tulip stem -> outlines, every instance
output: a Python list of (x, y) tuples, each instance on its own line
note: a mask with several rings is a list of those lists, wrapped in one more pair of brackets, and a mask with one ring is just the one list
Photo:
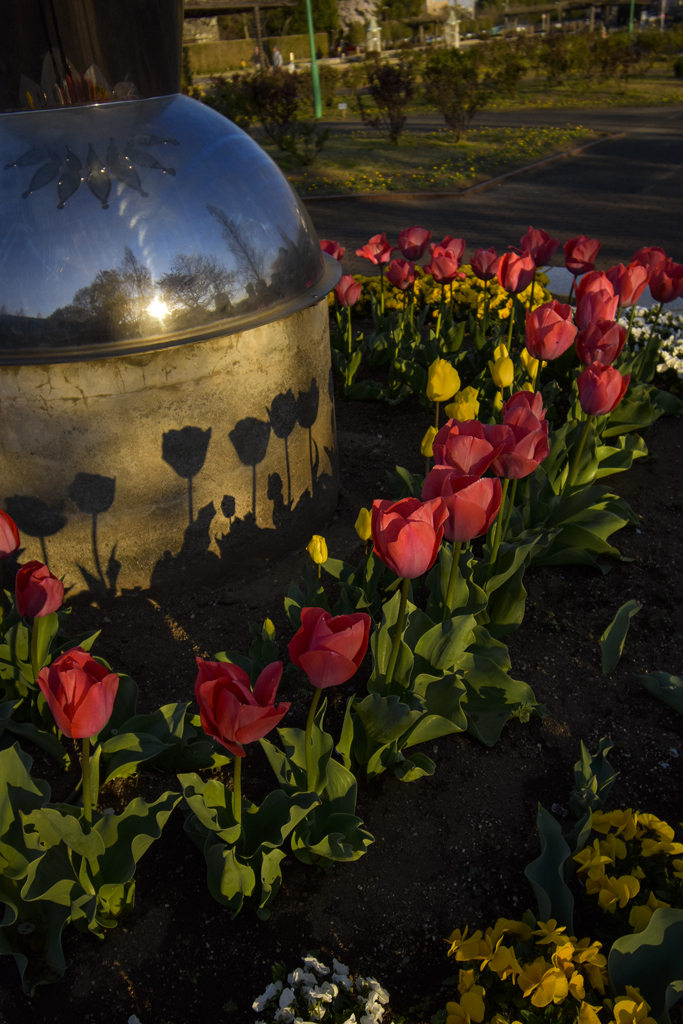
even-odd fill
[(660, 301), (652, 326), (648, 340), (641, 354), (638, 371), (638, 378), (640, 378), (647, 361), (648, 355), (654, 346), (653, 341), (656, 345), (656, 328), (664, 303)]
[(570, 290), (567, 301), (567, 304), (571, 305), (573, 294), (575, 281), (575, 277), (573, 276), (572, 275), (572, 280), (570, 288)]
[(488, 329), (489, 313), (489, 306), (490, 302), (488, 282), (487, 279), (484, 283), (484, 335), (486, 335)]
[(515, 500), (518, 481), (516, 477), (512, 484), (512, 490), (510, 496), (508, 508), (502, 530), (502, 541), (504, 541), (507, 534), (508, 529)]
[(537, 382), (540, 371), (541, 366), (541, 362), (540, 358), (535, 360), (536, 364), (534, 370), (531, 380), (532, 388), (532, 393), (536, 394), (537, 386)]
[(314, 771), (313, 758), (312, 735), (315, 717), (322, 691), (320, 688), (315, 688), (311, 702), (307, 719), (305, 737), (306, 766), (307, 782), (307, 791), (314, 791)]
[(439, 426), (439, 422), (440, 402), (437, 400), (435, 403), (435, 428), (438, 432)]
[(594, 417), (589, 415), (587, 418), (577, 449), (571, 464), (563, 492), (569, 489), (574, 483), (576, 477), (590, 427)]
[(384, 274), (383, 265), (380, 264), (381, 295), (381, 312), (384, 316), (385, 306), (384, 283)]
[(87, 826), (91, 826), (92, 820), (92, 814), (90, 784), (90, 737), (84, 737), (82, 741), (82, 780), (84, 815)]
[(511, 301), (512, 303), (510, 311), (509, 320), (509, 330), (508, 332), (507, 347), (509, 353), (511, 349), (512, 335), (514, 323), (515, 305), (515, 300), (514, 296), (511, 296)]
[(33, 621), (31, 640), (31, 665), (35, 681), (47, 658), (50, 641), (55, 631), (54, 627), (56, 623), (56, 612), (48, 615), (35, 617)]
[(398, 615), (392, 649), (385, 679), (385, 689), (389, 687), (392, 681), (398, 657), (399, 648), (402, 635), (410, 583), (410, 578), (403, 578), (401, 588), (401, 596)]
[(636, 302), (633, 303), (632, 311), (630, 316), (628, 330), (625, 345), (629, 344), (632, 332), (633, 323), (635, 315), (636, 309)]
[(462, 542), (453, 543), (452, 564), (447, 589), (446, 599), (444, 611), (444, 621), (451, 615), (453, 598), (458, 571), (460, 558), (462, 547)]
[(502, 495), (500, 508), (494, 526), (493, 541), (488, 570), (487, 579), (487, 583), (490, 578), (496, 565), (502, 532), (502, 521), (504, 513), (506, 499), (510, 481), (508, 478), (504, 478), (502, 488)]
[(241, 771), (242, 757), (235, 755), (233, 765), (233, 787), (232, 806), (233, 816), (237, 824), (241, 826), (242, 808), (241, 781)]

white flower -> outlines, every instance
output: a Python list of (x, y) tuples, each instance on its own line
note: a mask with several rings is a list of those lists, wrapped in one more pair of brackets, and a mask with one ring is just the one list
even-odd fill
[(338, 991), (336, 986), (332, 986), (327, 982), (319, 987), (313, 987), (308, 991), (306, 993), (306, 997), (309, 1003), (320, 1002), (331, 1002), (334, 996)]
[(308, 973), (297, 967), (288, 977), (288, 981), (290, 985), (300, 985), (313, 986), (317, 984), (317, 978), (312, 973)]
[(277, 981), (277, 982), (269, 984), (264, 993), (256, 999), (252, 1005), (253, 1012), (261, 1012), (269, 1001), (282, 990), (282, 981)]
[(350, 991), (352, 987), (352, 982), (351, 978), (347, 975), (343, 975), (336, 973), (332, 975), (332, 981), (347, 991)]
[(345, 1024), (357, 1024), (355, 1013), (354, 1013), (343, 1023)]
[(321, 975), (326, 975), (330, 973), (330, 969), (320, 962), (313, 956), (308, 956), (303, 958), (302, 957), (303, 962), (308, 969), (312, 970)]
[(291, 988), (285, 988), (280, 995), (279, 1004), (280, 1009), (286, 1008), (291, 1005), (294, 1001), (295, 997), (293, 992)]
[(336, 960), (336, 958), (333, 958), (333, 971), (338, 975), (349, 975), (349, 968), (345, 965)]
[(294, 1012), (288, 1007), (284, 1007), (276, 1011), (273, 1019), (277, 1022), (282, 1022), (282, 1024), (290, 1024), (294, 1019)]
[(376, 979), (370, 977), (365, 980), (371, 989), (375, 998), (381, 1003), (386, 1004), (389, 1000), (389, 994), (379, 983)]

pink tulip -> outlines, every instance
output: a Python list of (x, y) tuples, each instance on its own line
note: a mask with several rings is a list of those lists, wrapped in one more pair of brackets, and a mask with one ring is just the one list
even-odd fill
[(596, 322), (600, 319), (614, 320), (618, 306), (618, 296), (612, 294), (605, 289), (589, 292), (578, 302), (575, 316), (575, 321), (579, 328), (583, 330), (590, 324)]
[(478, 279), (486, 282), (492, 280), (496, 275), (499, 257), (497, 256), (495, 248), (487, 249), (479, 249), (475, 252), (470, 261), (470, 265), (473, 272)]
[(451, 283), (455, 280), (465, 278), (458, 271), (458, 260), (447, 255), (433, 255), (430, 263), (424, 266), (424, 272), (432, 276), (435, 282), (439, 284), (447, 284)]
[(395, 250), (387, 242), (385, 233), (374, 235), (363, 248), (356, 250), (356, 255), (367, 259), (376, 265), (382, 265), (387, 263), (391, 260), (391, 255)]
[(444, 535), (447, 540), (456, 543), (466, 543), (486, 533), (499, 512), (502, 498), (502, 488), (499, 479), (490, 477), (478, 479), (467, 477), (459, 477), (445, 467), (441, 466), (433, 468), (426, 478), (422, 494), (423, 500), (433, 493), (442, 498), (448, 510), (448, 517), (444, 522)]
[(529, 412), (519, 411), (515, 421), (510, 421), (502, 425), (486, 426), (487, 439), (495, 446), (503, 445), (503, 450), (492, 462), (491, 469), (496, 476), (511, 479), (521, 479), (533, 472), (549, 453), (547, 423), (541, 423)]
[(424, 502), (412, 497), (393, 502), (386, 500), (373, 501), (371, 526), (374, 552), (387, 567), (400, 577), (413, 579), (420, 576), (433, 566), (444, 534), (444, 523), (448, 516), (448, 509), (442, 498)]
[(344, 683), (356, 673), (365, 655), (368, 646), (371, 617), (364, 613), (333, 616), (320, 607), (304, 607), (301, 612), (301, 626), (288, 645), (288, 649), (292, 662), (304, 671), (315, 688), (324, 689)]
[(498, 282), (505, 291), (512, 295), (516, 295), (525, 290), (535, 278), (536, 266), (532, 257), (527, 254), (519, 255), (513, 252), (509, 252), (500, 257), (497, 267), (497, 274)]
[(82, 647), (76, 647), (56, 658), (49, 667), (44, 667), (38, 674), (37, 681), (58, 727), (63, 734), (72, 739), (91, 738), (102, 730), (110, 718), (119, 684), (119, 677), (97, 662)]
[(576, 351), (581, 362), (585, 365), (597, 362), (607, 365), (611, 365), (623, 350), (627, 335), (626, 329), (616, 322), (602, 319), (590, 324), (580, 332), (576, 340)]
[(649, 269), (640, 263), (635, 261), (625, 267), (621, 264), (611, 268), (605, 273), (612, 285), (615, 293), (619, 299), (619, 306), (624, 307), (629, 307), (635, 304), (647, 286), (649, 275)]
[(398, 246), (404, 258), (414, 262), (420, 259), (432, 237), (432, 233), (423, 228), (417, 226), (412, 228), (404, 229), (399, 233)]
[(18, 613), (23, 617), (32, 617), (37, 618), (46, 616), (59, 609), (63, 601), (64, 587), (61, 581), (57, 579), (43, 563), (34, 560), (22, 565), (17, 574), (15, 580), (15, 602)]
[(386, 272), (387, 278), (392, 285), (404, 291), (411, 287), (415, 279), (415, 264), (411, 261), (399, 259), (395, 259), (390, 262)]
[(435, 250), (440, 250), (449, 251), (458, 262), (460, 262), (465, 251), (466, 243), (464, 239), (445, 236), (441, 242), (436, 244), (432, 243), (429, 247), (431, 255), (442, 255), (441, 251), (436, 254)]
[(577, 383), (581, 407), (586, 414), (594, 416), (604, 415), (613, 411), (625, 395), (630, 379), (630, 375), (623, 376), (616, 368), (596, 362), (586, 367), (579, 377)]
[[(483, 425), (475, 420), (461, 422), (450, 420), (439, 430), (433, 441), (433, 455), (435, 466), (442, 466), (457, 477), (466, 476), (476, 478), (484, 474), (500, 450), (490, 444), (486, 437)], [(439, 491), (428, 495), (430, 499), (438, 496)]]
[(0, 510), (0, 559), (4, 559), (20, 547), (20, 536), (16, 525), (14, 521), (4, 510)]
[(581, 235), (567, 241), (564, 246), (566, 268), (575, 276), (582, 275), (595, 269), (594, 261), (601, 247), (601, 243), (584, 235)]
[(578, 329), (572, 322), (572, 308), (567, 304), (562, 304), (554, 299), (526, 314), (526, 326), (525, 330), (527, 350), (533, 357), (542, 361), (551, 361), (562, 355), (574, 342)]
[(598, 271), (592, 271), (582, 276), (576, 284), (576, 293), (577, 304), (586, 294), (604, 292), (608, 296), (614, 295), (615, 291), (611, 280), (604, 272)]
[(551, 238), (548, 233), (541, 229), (535, 229), (530, 226), (528, 231), (520, 240), (520, 246), (523, 252), (527, 252), (534, 260), (536, 267), (548, 265), (559, 246), (559, 240), (555, 238)]
[(340, 262), (341, 262), (346, 249), (333, 240), (321, 239), (320, 242), (321, 250), (326, 253), (327, 253)]
[(651, 269), (649, 282), (651, 294), (656, 301), (665, 304), (673, 301), (683, 294), (683, 265), (675, 263), (671, 258), (659, 263)]
[(348, 307), (353, 306), (358, 300), (361, 294), (362, 286), (360, 282), (355, 281), (352, 275), (343, 275), (334, 290), (337, 301), (341, 306)]
[(667, 260), (667, 256), (664, 250), (656, 246), (654, 247), (644, 247), (638, 250), (632, 257), (632, 262), (638, 262), (650, 271), (655, 266)]
[(546, 417), (546, 411), (543, 405), (543, 400), (542, 395), (539, 391), (534, 393), (524, 390), (515, 393), (506, 401), (503, 407), (504, 416), (516, 409), (522, 408), (531, 412), (539, 422), (545, 421)]
[(245, 756), (244, 744), (259, 740), (278, 725), (290, 707), (290, 703), (281, 703), (276, 707), (274, 703), (282, 673), (282, 662), (270, 663), (260, 674), (252, 691), (247, 673), (237, 665), (224, 662), (209, 662), (197, 657), (198, 672), (194, 691), (199, 707), (202, 727), (207, 734), (217, 740), (237, 757)]

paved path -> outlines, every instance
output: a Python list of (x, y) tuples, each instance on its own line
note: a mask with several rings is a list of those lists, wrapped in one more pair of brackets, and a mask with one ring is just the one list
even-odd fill
[[(603, 241), (598, 266), (603, 269), (619, 261), (625, 262), (641, 245), (659, 245), (683, 263), (683, 107), (633, 109), (494, 111), (482, 113), (475, 124), (503, 126), (583, 124), (601, 131), (630, 133), (626, 138), (605, 141), (581, 154), (511, 179), (498, 186), (468, 196), (445, 198), (436, 196), (404, 200), (383, 193), (369, 200), (348, 199), (311, 201), (307, 207), (319, 236), (340, 241), (350, 252), (344, 263), (346, 272), (367, 272), (371, 264), (352, 255), (373, 234), (384, 230), (393, 242), (401, 228), (417, 224), (432, 230), (437, 239), (447, 234), (466, 238), (468, 255), (478, 247), (494, 245), (500, 252), (518, 241), (531, 223), (554, 234), (562, 240), (583, 233)], [(410, 129), (433, 130), (443, 124), (435, 115), (418, 115), (411, 119)]]

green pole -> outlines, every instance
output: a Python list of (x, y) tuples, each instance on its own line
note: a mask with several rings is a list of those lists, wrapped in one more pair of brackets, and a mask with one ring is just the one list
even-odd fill
[(306, 9), (311, 59), (311, 65), (312, 87), (314, 106), (314, 114), (317, 119), (322, 118), (322, 106), (319, 76), (315, 50), (315, 43), (311, 0), (306, 0)]
[(630, 37), (633, 33), (634, 19), (634, 12), (635, 0), (631, 0), (630, 6), (629, 21), (629, 26), (628, 31)]

